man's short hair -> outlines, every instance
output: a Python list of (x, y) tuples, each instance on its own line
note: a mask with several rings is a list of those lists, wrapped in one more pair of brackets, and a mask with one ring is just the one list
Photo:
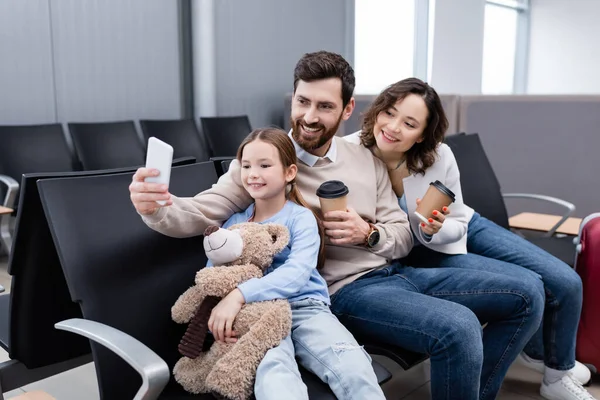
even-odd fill
[(301, 58), (296, 65), (294, 72), (294, 92), (296, 91), (297, 85), (299, 80), (309, 82), (331, 78), (339, 78), (342, 83), (342, 94), (343, 106), (346, 106), (352, 97), (355, 85), (355, 78), (353, 69), (345, 59), (341, 55), (326, 51), (317, 51), (319, 52), (307, 53)]

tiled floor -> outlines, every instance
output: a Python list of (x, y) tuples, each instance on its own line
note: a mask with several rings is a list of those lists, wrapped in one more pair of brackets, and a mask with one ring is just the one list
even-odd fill
[[(4, 394), (6, 400), (27, 391), (42, 390), (52, 395), (58, 400), (92, 400), (99, 399), (96, 376), (93, 364), (88, 364), (81, 367), (47, 379), (34, 383)], [(387, 398), (397, 400), (425, 400), (430, 399), (429, 370), (429, 362), (423, 363), (408, 371), (404, 371), (388, 359), (377, 357), (377, 359), (393, 373), (393, 378), (383, 387)], [(518, 365), (513, 365), (509, 371), (498, 400), (519, 400), (542, 399), (539, 393), (539, 385), (541, 381), (541, 375)], [(10, 277), (6, 271), (6, 259), (0, 258), (0, 282), (9, 292), (10, 286)], [(596, 398), (600, 399), (600, 383), (595, 383), (589, 390)], [(0, 349), (0, 363), (9, 359), (6, 352)]]

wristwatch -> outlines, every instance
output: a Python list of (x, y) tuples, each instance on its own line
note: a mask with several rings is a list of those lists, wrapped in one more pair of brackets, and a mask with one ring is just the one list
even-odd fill
[(369, 222), (370, 230), (367, 235), (365, 241), (365, 245), (370, 248), (371, 248), (377, 245), (380, 239), (380, 234), (378, 228), (374, 225), (370, 223)]

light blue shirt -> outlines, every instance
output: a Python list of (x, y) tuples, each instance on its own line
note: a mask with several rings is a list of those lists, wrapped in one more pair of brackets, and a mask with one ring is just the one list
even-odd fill
[[(242, 293), (247, 303), (277, 299), (287, 299), (292, 302), (308, 298), (319, 300), (330, 305), (327, 283), (317, 270), (317, 262), (320, 242), (317, 222), (314, 215), (310, 210), (291, 201), (287, 201), (282, 210), (270, 218), (260, 223), (277, 223), (287, 227), (290, 234), (290, 240), (286, 248), (276, 255), (271, 266), (265, 271), (265, 275), (261, 278), (253, 278), (239, 285), (238, 288)], [(243, 212), (235, 214), (226, 221), (222, 228), (249, 221), (254, 212), (254, 203)], [(209, 260), (207, 267), (213, 266)]]

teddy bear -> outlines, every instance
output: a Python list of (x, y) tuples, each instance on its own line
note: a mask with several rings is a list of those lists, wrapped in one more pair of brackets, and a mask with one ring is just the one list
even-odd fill
[(187, 391), (193, 393), (212, 393), (217, 397), (235, 400), (249, 399), (252, 395), (257, 368), (268, 350), (276, 346), (290, 334), (292, 321), (290, 304), (284, 299), (256, 302), (243, 305), (233, 324), (238, 339), (236, 343), (214, 342), (208, 351), (202, 352), (211, 310), (219, 301), (242, 283), (253, 278), (261, 278), (272, 263), (274, 257), (289, 244), (289, 232), (285, 226), (278, 224), (262, 224), (247, 222), (234, 225), (226, 229), (210, 226), (204, 232), (204, 249), (209, 260), (213, 263), (213, 267), (203, 268), (195, 275), (195, 284), (180, 296), (172, 308), (172, 318), (176, 323), (189, 323), (178, 349), (183, 356), (174, 366), (173, 374), (177, 382)]

